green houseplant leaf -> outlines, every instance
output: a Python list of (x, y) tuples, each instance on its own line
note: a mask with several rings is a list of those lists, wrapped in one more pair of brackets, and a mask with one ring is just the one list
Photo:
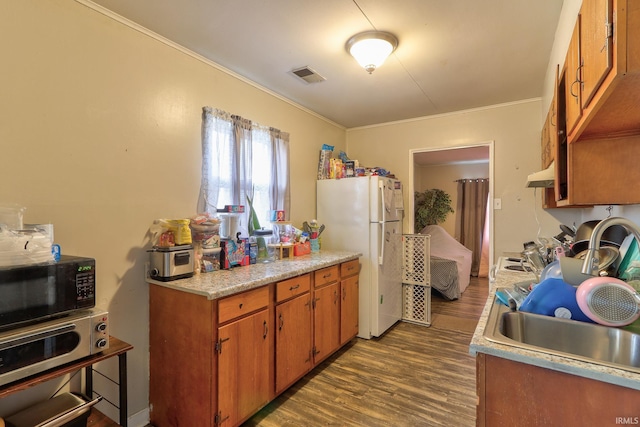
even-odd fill
[(451, 206), (451, 200), (449, 194), (440, 189), (429, 189), (422, 192), (415, 192), (414, 221), (415, 227), (415, 232), (420, 232), (426, 225), (434, 225), (445, 221), (448, 214), (455, 212)]
[(251, 198), (248, 194), (246, 197), (250, 209), (249, 214), (248, 227), (249, 235), (253, 235), (255, 230), (259, 230), (261, 227), (256, 213), (253, 207), (253, 202), (252, 200), (253, 194)]

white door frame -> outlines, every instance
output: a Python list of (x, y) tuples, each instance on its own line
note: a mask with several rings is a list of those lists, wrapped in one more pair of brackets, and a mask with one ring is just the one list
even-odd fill
[(494, 217), (493, 213), (494, 187), (494, 140), (461, 146), (451, 146), (436, 148), (427, 148), (413, 149), (409, 150), (409, 204), (408, 210), (404, 211), (408, 214), (411, 233), (414, 229), (414, 203), (415, 183), (415, 166), (414, 155), (418, 153), (433, 152), (448, 150), (453, 150), (477, 147), (489, 147), (489, 202), (488, 214), (489, 226), (489, 237), (490, 241), (489, 250), (489, 266), (494, 265)]

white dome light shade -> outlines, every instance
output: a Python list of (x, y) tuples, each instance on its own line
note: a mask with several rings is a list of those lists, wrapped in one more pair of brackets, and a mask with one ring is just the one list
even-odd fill
[(370, 31), (355, 35), (349, 39), (346, 45), (347, 50), (365, 70), (371, 74), (376, 68), (383, 64), (387, 57), (394, 51), (398, 44), (396, 37), (389, 33), (376, 31)]

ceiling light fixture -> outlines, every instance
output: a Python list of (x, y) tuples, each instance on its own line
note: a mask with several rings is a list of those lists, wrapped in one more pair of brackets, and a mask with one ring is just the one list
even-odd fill
[(397, 38), (391, 33), (379, 31), (368, 31), (354, 35), (346, 42), (346, 49), (366, 71), (370, 74), (385, 61), (388, 56), (395, 50), (398, 44)]

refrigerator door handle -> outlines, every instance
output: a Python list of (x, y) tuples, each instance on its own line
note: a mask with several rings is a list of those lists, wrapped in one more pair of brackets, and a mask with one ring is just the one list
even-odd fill
[(385, 227), (386, 223), (380, 221), (379, 225), (381, 230), (380, 237), (380, 242), (378, 258), (378, 263), (379, 265), (383, 265), (384, 252), (385, 246)]
[(382, 213), (381, 223), (387, 222), (386, 221), (386, 204), (385, 197), (384, 184), (382, 179), (381, 178), (378, 182), (378, 187), (380, 195), (380, 205)]

